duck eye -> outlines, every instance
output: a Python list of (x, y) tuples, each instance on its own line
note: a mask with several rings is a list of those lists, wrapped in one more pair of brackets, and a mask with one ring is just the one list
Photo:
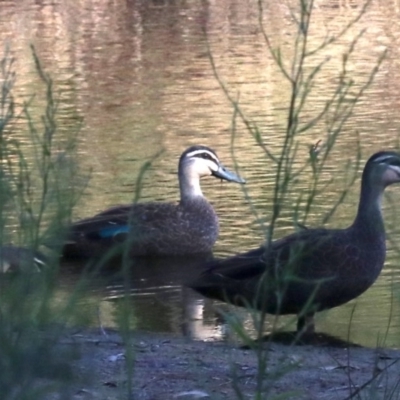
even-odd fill
[(202, 153), (201, 156), (201, 158), (212, 161), (215, 161), (211, 155), (207, 153)]

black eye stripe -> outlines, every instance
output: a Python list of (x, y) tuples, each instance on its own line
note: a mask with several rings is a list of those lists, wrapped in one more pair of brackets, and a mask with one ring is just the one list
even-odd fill
[(375, 158), (375, 162), (382, 163), (386, 163), (390, 162), (390, 160), (394, 157), (388, 156), (382, 156), (380, 157), (376, 159)]
[(396, 153), (386, 153), (382, 152), (380, 153), (374, 155), (376, 156), (372, 156), (371, 159), (372, 162), (375, 163), (382, 165), (393, 166), (399, 167), (400, 165), (400, 159), (398, 154)]
[(215, 155), (210, 152), (203, 150), (197, 150), (187, 154), (187, 157), (192, 158), (199, 158), (212, 161), (216, 163), (217, 164), (219, 164), (219, 160), (218, 159)]
[(378, 160), (378, 161), (380, 164), (384, 164), (396, 166), (400, 166), (400, 160), (393, 157), (386, 157), (388, 158)]
[(198, 157), (202, 157), (201, 158), (215, 161), (213, 157), (208, 153), (203, 153), (198, 155), (200, 156)]

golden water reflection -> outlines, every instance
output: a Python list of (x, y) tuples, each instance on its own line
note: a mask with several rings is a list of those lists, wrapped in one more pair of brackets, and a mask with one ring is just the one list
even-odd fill
[[(216, 2), (143, 0), (112, 2), (84, 0), (41, 2), (26, 0), (2, 2), (0, 10), (0, 39), (8, 43), (15, 57), (18, 83), (16, 97), (21, 102), (37, 92), (33, 106), (38, 114), (44, 100), (39, 94), (42, 88), (36, 74), (29, 45), (33, 44), (45, 70), (52, 75), (59, 98), (59, 130), (64, 136), (75, 132), (82, 118), (84, 122), (80, 138), (79, 159), (82, 170), (93, 170), (91, 182), (83, 199), (75, 211), (75, 219), (91, 215), (109, 206), (132, 201), (134, 182), (144, 161), (163, 150), (146, 176), (142, 192), (143, 200), (176, 200), (178, 195), (176, 173), (178, 156), (189, 145), (202, 143), (213, 147), (227, 166), (232, 167), (231, 145), (233, 109), (214, 76), (208, 55), (207, 39), (219, 74), (234, 98), (238, 98), (247, 118), (257, 124), (264, 142), (275, 155), (279, 154), (286, 125), (289, 88), (269, 54), (260, 28), (257, 0), (221, 0)], [(359, 141), (364, 159), (381, 148), (398, 148), (400, 121), (399, 10), (396, 2), (380, 0), (373, 3), (363, 17), (333, 46), (310, 59), (308, 69), (329, 56), (329, 60), (317, 79), (302, 116), (305, 121), (323, 108), (326, 100), (335, 88), (345, 51), (358, 33), (365, 28), (347, 65), (356, 89), (365, 82), (383, 51), (387, 49), (387, 56), (375, 78), (374, 84), (368, 89), (341, 133), (324, 171), (321, 187), (331, 182), (318, 198), (306, 223), (310, 226), (317, 226), (334, 203), (343, 187), (349, 159), (354, 159)], [(234, 150), (240, 172), (248, 181), (246, 188), (252, 200), (253, 210), (238, 186), (219, 183), (211, 179), (203, 181), (204, 192), (213, 203), (220, 217), (221, 235), (215, 249), (216, 256), (224, 256), (256, 246), (263, 240), (264, 235), (253, 213), (268, 221), (270, 216), (275, 170), (241, 122), (236, 127)], [(400, 194), (400, 188), (390, 188), (392, 202), (385, 201), (385, 217), (390, 240), (387, 267), (375, 286), (359, 299), (353, 315), (353, 303), (324, 314), (319, 323), (321, 329), (347, 337), (349, 317), (352, 313), (352, 333), (356, 341), (372, 345), (381, 331), (386, 329), (389, 311), (398, 316), (396, 285), (400, 275), (398, 264), (400, 258), (396, 245), (400, 240), (396, 197)], [(182, 304), (190, 304), (196, 316), (205, 300), (182, 301), (187, 291), (179, 284), (169, 282), (173, 288), (163, 291), (158, 288), (135, 298), (140, 327), (174, 331), (182, 318)], [(314, 49), (326, 35), (339, 32), (359, 13), (362, 1), (347, 1), (322, 0), (316, 2), (309, 42)], [(290, 14), (298, 2), (292, 0), (284, 3), (264, 2), (263, 18), (273, 46), (281, 46), (283, 60), (291, 60), (295, 30), (290, 23)], [(354, 219), (359, 190), (356, 183), (329, 225), (345, 227)], [(299, 137), (298, 165), (303, 164), (310, 145), (327, 138), (326, 125), (324, 121)], [(277, 237), (292, 231), (294, 197), (285, 204), (283, 221), (276, 233)], [(400, 344), (399, 322), (393, 317), (390, 330), (390, 344)], [(203, 322), (214, 336), (222, 335), (221, 324), (213, 317)], [(294, 195), (308, 188), (308, 176), (304, 173), (296, 184)], [(113, 291), (98, 290), (105, 297)], [(164, 318), (149, 318), (153, 313)], [(162, 302), (164, 310), (157, 308)]]

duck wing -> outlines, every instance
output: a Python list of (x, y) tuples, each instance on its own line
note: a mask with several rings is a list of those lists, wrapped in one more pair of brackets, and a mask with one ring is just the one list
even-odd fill
[(112, 207), (92, 217), (80, 220), (72, 225), (70, 237), (71, 239), (84, 237), (90, 240), (108, 240), (123, 241), (130, 234), (132, 239), (143, 240), (147, 237), (153, 237), (170, 228), (172, 222), (176, 220), (180, 211), (179, 207), (172, 203), (139, 203), (132, 205), (124, 205)]
[(70, 229), (69, 240), (73, 241), (78, 238), (83, 237), (93, 240), (97, 239), (112, 238), (119, 234), (126, 234), (129, 230), (128, 223), (130, 214), (132, 209), (132, 205), (124, 205), (122, 206), (116, 206), (106, 210), (92, 217), (83, 219), (73, 224)]
[[(262, 274), (286, 270), (291, 262), (296, 265), (295, 269), (299, 272), (305, 268), (309, 270), (314, 264), (311, 259), (315, 258), (322, 259), (322, 255), (327, 251), (328, 246), (332, 252), (334, 246), (329, 242), (332, 236), (331, 231), (324, 229), (316, 229), (312, 230), (306, 230), (296, 233), (275, 241), (269, 247), (263, 246), (235, 256), (222, 260), (215, 260), (207, 265), (201, 276), (208, 275), (217, 275), (224, 278), (242, 281), (256, 279), (260, 278)], [(316, 269), (314, 274), (319, 275), (324, 274), (325, 270)]]
[(274, 242), (268, 247), (261, 247), (243, 254), (210, 264), (190, 286), (205, 296), (243, 306), (251, 304), (257, 309), (264, 309), (268, 312), (291, 313), (299, 312), (312, 299), (319, 309), (330, 308), (345, 303), (363, 292), (374, 282), (382, 267), (385, 255), (384, 240), (369, 241), (368, 246), (350, 228), (342, 230), (317, 229), (300, 231)]

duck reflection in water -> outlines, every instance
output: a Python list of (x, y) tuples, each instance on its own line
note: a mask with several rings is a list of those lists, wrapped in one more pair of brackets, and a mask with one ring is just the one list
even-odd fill
[(154, 257), (113, 257), (107, 260), (103, 259), (79, 260), (64, 262), (60, 270), (62, 286), (73, 290), (79, 282), (82, 286), (88, 285), (84, 292), (89, 304), (98, 304), (101, 310), (100, 321), (103, 327), (113, 327), (116, 308), (122, 299), (127, 300), (130, 304), (128, 308), (132, 312), (135, 329), (159, 332), (167, 332), (185, 336), (196, 339), (211, 339), (222, 338), (223, 332), (223, 326), (209, 321), (205, 322), (203, 312), (213, 313), (211, 300), (205, 302), (203, 298), (183, 284), (194, 278), (202, 266), (213, 259), (212, 252), (193, 255)]

